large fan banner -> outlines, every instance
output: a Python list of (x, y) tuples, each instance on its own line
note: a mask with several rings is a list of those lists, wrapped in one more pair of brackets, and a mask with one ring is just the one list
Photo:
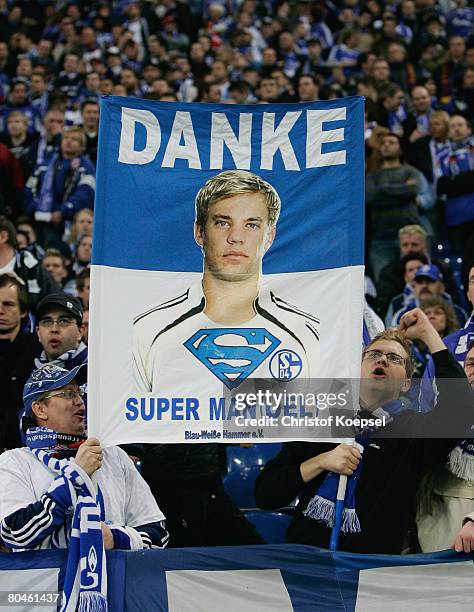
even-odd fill
[[(358, 97), (298, 104), (228, 105), (168, 103), (118, 97), (104, 97), (101, 107), (91, 286), (88, 416), (89, 433), (107, 444), (138, 442), (170, 443), (215, 441), (228, 443), (227, 422), (235, 414), (239, 389), (256, 380), (292, 385), (314, 379), (357, 378), (360, 373), (363, 304), (364, 116), (363, 99)], [(281, 432), (268, 441), (288, 439)]]

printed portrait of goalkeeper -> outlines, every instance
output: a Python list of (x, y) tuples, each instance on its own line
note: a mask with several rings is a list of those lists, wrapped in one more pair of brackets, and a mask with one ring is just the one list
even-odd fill
[(270, 288), (271, 275), (262, 276), (262, 261), (275, 239), (281, 204), (280, 197), (272, 185), (250, 171), (233, 170), (223, 172), (209, 179), (197, 193), (194, 236), (203, 253), (203, 276), (185, 290), (135, 318), (133, 332), (134, 386), (141, 392), (164, 392), (183, 387), (182, 380), (195, 381), (224, 384), (228, 389), (234, 389), (246, 378), (272, 378), (282, 381), (316, 377), (319, 372), (319, 320), (277, 296)]

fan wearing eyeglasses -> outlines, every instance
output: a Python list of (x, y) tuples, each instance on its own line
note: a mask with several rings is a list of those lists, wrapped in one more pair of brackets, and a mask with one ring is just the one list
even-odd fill
[(81, 364), (87, 360), (87, 347), (82, 340), (84, 329), (82, 324), (83, 310), (79, 300), (63, 293), (55, 293), (47, 296), (38, 304), (36, 316), (36, 331), (40, 342), (43, 348), (43, 352), (34, 364), (38, 368), (47, 363), (54, 363), (68, 369)]
[[(40, 368), (47, 364), (54, 364), (69, 370), (79, 365), (87, 363), (88, 355), (88, 348), (83, 339), (86, 330), (83, 321), (83, 307), (79, 300), (62, 292), (47, 295), (38, 305), (36, 315), (36, 331), (43, 350), (34, 362), (35, 368)], [(143, 447), (139, 444), (121, 445), (135, 464), (143, 456)]]
[(96, 529), (96, 543), (92, 542), (99, 557), (101, 549), (140, 549), (166, 546), (169, 537), (165, 525), (165, 519), (148, 486), (122, 449), (116, 446), (102, 447), (99, 440), (86, 436), (85, 409), (80, 386), (85, 380), (85, 366), (78, 366), (70, 370), (54, 365), (46, 365), (42, 368), (33, 371), (24, 388), (23, 397), (22, 427), (26, 434), (26, 447), (10, 450), (0, 455), (0, 537), (7, 547), (15, 551), (48, 548), (71, 548), (74, 537), (84, 538), (87, 544), (89, 530)]
[[(398, 329), (389, 329), (377, 335), (364, 351), (362, 360), (358, 417), (367, 418), (385, 418), (385, 426), (363, 431), (356, 429), (353, 434), (359, 446), (318, 442), (297, 442), (284, 444), (281, 452), (265, 466), (257, 479), (255, 493), (258, 506), (267, 509), (286, 507), (298, 496), (298, 504), (287, 532), (287, 541), (324, 547), (328, 547), (334, 516), (338, 479), (336, 475), (346, 475), (348, 479), (339, 549), (352, 552), (380, 554), (401, 554), (408, 528), (414, 520), (414, 502), (417, 489), (424, 475), (445, 460), (460, 438), (465, 437), (474, 421), (474, 397), (463, 370), (446, 348), (441, 338), (421, 309), (416, 308), (403, 315)], [(421, 340), (431, 352), (435, 366), (439, 393), (437, 406), (431, 413), (423, 414), (409, 409), (399, 398), (410, 388), (412, 372), (409, 341)]]

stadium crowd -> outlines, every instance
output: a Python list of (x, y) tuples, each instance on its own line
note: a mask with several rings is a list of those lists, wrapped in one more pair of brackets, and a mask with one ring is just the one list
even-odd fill
[[(69, 419), (84, 415), (78, 373), (87, 360), (89, 293), (100, 96), (117, 95), (163, 101), (251, 104), (306, 102), (356, 95), (365, 96), (366, 216), (366, 307), (364, 313), (364, 367), (376, 363), (391, 376), (421, 379), (420, 397), (410, 396), (413, 414), (428, 420), (436, 401), (432, 377), (466, 378), (474, 388), (474, 138), (474, 9), (463, 0), (366, 0), (296, 0), (114, 0), (110, 1), (0, 0), (0, 384), (1, 402), (0, 454), (1, 499), (10, 485), (6, 474), (18, 473), (23, 456), (7, 454), (23, 445), (28, 426), (48, 422), (56, 432), (82, 438), (84, 431), (54, 420), (55, 402), (76, 406)], [(115, 492), (107, 496), (112, 527), (102, 526), (105, 548), (143, 548), (168, 544), (161, 509), (166, 516), (171, 546), (260, 543), (264, 541), (228, 496), (223, 484), (226, 467), (224, 445), (132, 445), (123, 448), (133, 462), (142, 465), (142, 477), (130, 472), (123, 450), (103, 451), (98, 441), (89, 441), (77, 451), (76, 463), (89, 477), (100, 467), (113, 478), (127, 478), (147, 503), (129, 515), (119, 508), (129, 501)], [(366, 472), (376, 481), (361, 480), (362, 526), (372, 524), (362, 538), (352, 534), (342, 539), (342, 548), (362, 552), (430, 551), (455, 546), (457, 550), (474, 550), (474, 447), (467, 435), (463, 441), (398, 449), (387, 454), (387, 465), (397, 456), (398, 473), (393, 473), (392, 490), (380, 499), (378, 460), (367, 453)], [(321, 445), (287, 444), (257, 477), (256, 500), (262, 508), (288, 507), (299, 496), (288, 540), (326, 546), (327, 531), (314, 526), (309, 509), (323, 476), (329, 472), (351, 476), (358, 468), (362, 453), (344, 444), (324, 453)], [(53, 530), (66, 524), (71, 497), (64, 480), (79, 478), (46, 464), (58, 478), (43, 479), (42, 497), (0, 501), (1, 537), (8, 550), (69, 545), (68, 533)], [(389, 543), (381, 537), (386, 503), (394, 509), (401, 495), (406, 499)], [(50, 512), (52, 526), (26, 538), (24, 526)], [(403, 334), (377, 336), (385, 328), (398, 327)], [(38, 380), (57, 395), (44, 396), (37, 388)], [(450, 402), (440, 391), (438, 407)]]

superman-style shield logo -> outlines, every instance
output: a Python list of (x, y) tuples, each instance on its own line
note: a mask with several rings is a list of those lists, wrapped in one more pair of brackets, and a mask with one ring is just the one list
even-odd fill
[(235, 388), (255, 371), (262, 362), (280, 345), (281, 341), (264, 328), (221, 328), (219, 329), (200, 329), (184, 343), (185, 347), (198, 359), (224, 384), (231, 390)]

